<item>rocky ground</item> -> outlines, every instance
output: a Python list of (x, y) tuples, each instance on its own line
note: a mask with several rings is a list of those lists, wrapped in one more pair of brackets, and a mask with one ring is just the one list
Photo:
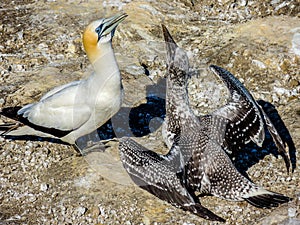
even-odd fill
[[(297, 150), (300, 146), (300, 5), (298, 0), (285, 1), (281, 0), (263, 1), (240, 0), (236, 1), (185, 0), (167, 1), (112, 1), (80, 0), (14, 1), (2, 0), (0, 4), (0, 107), (20, 106), (36, 101), (48, 90), (58, 85), (85, 77), (92, 71), (82, 47), (81, 36), (84, 27), (93, 20), (122, 11), (130, 15), (117, 29), (113, 43), (122, 74), (125, 91), (124, 105), (119, 113), (99, 131), (100, 137), (143, 136), (135, 140), (154, 150), (163, 150), (160, 127), (164, 112), (164, 88), (165, 54), (160, 24), (164, 22), (180, 46), (187, 50), (194, 72), (189, 85), (191, 103), (196, 113), (204, 114), (225, 103), (227, 89), (205, 68), (212, 63), (228, 69), (240, 79), (256, 98), (264, 100), (264, 106), (283, 135), (295, 166), (300, 164)], [(96, 153), (91, 157), (83, 157), (70, 146), (38, 139), (8, 140), (0, 138), (0, 224), (199, 224), (215, 224), (173, 207), (131, 184), (129, 179), (124, 175), (117, 154), (118, 141), (111, 141), (105, 153)], [(279, 192), (294, 198), (290, 203), (271, 210), (255, 208), (244, 202), (230, 202), (211, 197), (205, 197), (201, 201), (207, 208), (226, 219), (226, 224), (300, 224), (300, 175), (298, 167), (293, 173), (287, 174), (282, 157), (276, 158), (276, 151), (268, 138), (267, 143), (261, 150), (250, 145), (235, 163), (255, 182), (271, 190)], [(81, 139), (81, 143), (96, 136), (92, 134)], [(11, 122), (5, 118), (0, 117), (0, 123)]]

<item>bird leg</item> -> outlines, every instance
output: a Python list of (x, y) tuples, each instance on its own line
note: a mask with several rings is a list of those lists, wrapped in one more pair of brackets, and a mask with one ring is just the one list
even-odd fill
[(0, 126), (0, 130), (1, 130), (4, 132), (0, 133), (1, 136), (6, 134), (10, 132), (11, 131), (16, 129), (22, 125), (22, 123), (16, 122), (18, 123), (13, 123), (1, 124)]

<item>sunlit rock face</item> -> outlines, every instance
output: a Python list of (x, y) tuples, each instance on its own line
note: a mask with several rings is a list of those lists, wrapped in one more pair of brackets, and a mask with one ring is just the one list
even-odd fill
[[(90, 0), (14, 1), (2, 0), (0, 4), (0, 107), (21, 106), (38, 100), (45, 93), (53, 87), (88, 76), (93, 71), (82, 48), (81, 37), (83, 30), (92, 20), (112, 15), (119, 11), (125, 11), (129, 16), (116, 30), (113, 45), (122, 75), (125, 92), (123, 106), (120, 112), (97, 133), (83, 137), (83, 141), (102, 139), (126, 136), (139, 136), (135, 140), (152, 150), (167, 152), (161, 137), (161, 123), (164, 118), (165, 78), (165, 49), (160, 24), (165, 23), (178, 45), (186, 50), (191, 62), (191, 77), (188, 87), (191, 105), (196, 114), (203, 115), (226, 103), (228, 95), (225, 87), (207, 68), (211, 63), (225, 68), (235, 75), (248, 89), (256, 99), (261, 99), (275, 107), (289, 132), (296, 149), (300, 149), (300, 39), (299, 4), (296, 0), (248, 1), (205, 0), (161, 1), (108, 1)], [(191, 214), (175, 208), (132, 185), (123, 173), (118, 154), (118, 142), (109, 141), (106, 156), (80, 157), (72, 147), (41, 140), (5, 140), (0, 137), (0, 164), (1, 208), (0, 221), (7, 222), (39, 224), (69, 223), (78, 224), (202, 224), (209, 223)], [(246, 149), (240, 163), (247, 163), (247, 152), (257, 153), (257, 161), (247, 169), (247, 173), (254, 182), (274, 191), (279, 192), (294, 198), (293, 202), (273, 210), (257, 209), (245, 203), (229, 202), (210, 197), (201, 198), (201, 203), (225, 219), (230, 224), (298, 224), (300, 217), (296, 200), (299, 196), (300, 173), (297, 168), (294, 173), (287, 174), (283, 160), (264, 150)], [(0, 116), (0, 122), (12, 122)], [(109, 157), (110, 161), (106, 167), (104, 157)], [(275, 109), (269, 106), (268, 110), (274, 115)]]

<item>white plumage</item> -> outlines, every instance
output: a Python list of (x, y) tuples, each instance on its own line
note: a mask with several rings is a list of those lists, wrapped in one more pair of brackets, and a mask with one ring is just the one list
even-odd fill
[[(120, 109), (122, 101), (122, 88), (120, 72), (116, 61), (112, 46), (112, 38), (117, 25), (124, 20), (127, 14), (121, 14), (105, 19), (101, 19), (93, 22), (85, 29), (83, 36), (83, 44), (88, 57), (94, 68), (94, 72), (87, 79), (73, 82), (54, 88), (43, 96), (39, 102), (27, 105), (17, 111), (17, 115), (9, 115), (11, 111), (3, 109), (1, 115), (9, 116), (16, 118), (26, 126), (20, 126), (4, 133), (4, 135), (16, 136), (23, 135), (36, 135), (46, 137), (56, 137), (69, 144), (74, 144), (77, 139), (95, 130), (102, 125), (116, 113)], [(32, 128), (31, 130), (27, 126)]]

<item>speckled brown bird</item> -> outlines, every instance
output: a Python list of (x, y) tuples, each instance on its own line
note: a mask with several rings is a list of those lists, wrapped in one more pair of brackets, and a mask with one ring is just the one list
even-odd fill
[[(223, 143), (229, 118), (219, 116), (221, 113), (215, 113), (198, 118), (190, 108), (187, 90), (187, 83), (189, 67), (188, 57), (185, 52), (177, 46), (165, 26), (163, 26), (163, 31), (167, 48), (167, 102), (169, 113), (169, 127), (173, 134), (169, 136), (171, 147), (169, 153), (165, 155), (161, 155), (147, 149), (128, 138), (121, 139), (119, 148), (123, 165), (136, 184), (163, 200), (206, 219), (220, 221), (225, 221), (201, 205), (199, 199), (194, 192), (198, 192), (202, 195), (213, 195), (226, 200), (239, 201), (245, 200), (256, 207), (268, 208), (277, 206), (282, 203), (288, 202), (290, 198), (278, 193), (266, 190), (250, 181), (237, 170), (224, 150)], [(238, 102), (239, 96), (252, 99), (244, 93), (240, 83), (233, 82), (232, 75), (220, 67), (213, 66), (209, 68), (221, 76), (231, 91), (233, 102)], [(247, 111), (243, 114), (235, 113), (234, 107), (229, 106), (219, 109), (222, 112), (226, 111), (229, 116), (232, 109), (234, 115), (241, 120), (247, 116)], [(262, 141), (259, 132), (262, 128), (258, 124), (257, 131), (250, 133), (250, 137), (257, 142)], [(258, 116), (253, 116), (258, 120)]]

